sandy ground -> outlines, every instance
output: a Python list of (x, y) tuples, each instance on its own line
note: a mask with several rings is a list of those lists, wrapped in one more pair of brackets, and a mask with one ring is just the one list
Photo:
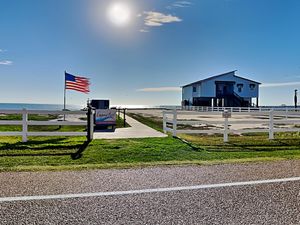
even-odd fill
[[(229, 118), (230, 129), (236, 130), (249, 129), (267, 129), (269, 125), (269, 116), (267, 112), (263, 115), (250, 115), (245, 112), (243, 115), (232, 114), (232, 118)], [(199, 121), (199, 127), (207, 125), (212, 125), (213, 127), (222, 128), (222, 124), (215, 124), (218, 122), (224, 122), (224, 118), (222, 118), (222, 113), (212, 115), (209, 111), (206, 113), (192, 114), (188, 114), (184, 115), (178, 114), (178, 120), (194, 120)], [(144, 109), (142, 110), (127, 110), (130, 112), (140, 114), (146, 117), (157, 118), (163, 119), (163, 110), (159, 109)], [(283, 122), (274, 126), (277, 128), (285, 128), (294, 127), (295, 124), (283, 125), (287, 118), (284, 116), (274, 116), (274, 120), (277, 122)], [(296, 114), (289, 117), (288, 120), (300, 120), (300, 113), (296, 113)], [(244, 121), (246, 123), (236, 124), (230, 124), (230, 122), (235, 122), (240, 120), (240, 122)], [(168, 119), (172, 119), (172, 115), (168, 115)], [(191, 113), (191, 111), (186, 111), (187, 113)], [(254, 122), (249, 124), (249, 120), (250, 121)]]

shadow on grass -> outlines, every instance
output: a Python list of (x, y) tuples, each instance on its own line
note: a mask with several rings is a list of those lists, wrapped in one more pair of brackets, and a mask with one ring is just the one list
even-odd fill
[(71, 153), (71, 158), (74, 160), (78, 159), (82, 157), (82, 154), (86, 149), (91, 141), (88, 140), (84, 142), (80, 147), (76, 153)]
[[(55, 139), (47, 140), (29, 141), (26, 143), (21, 142), (13, 143), (5, 143), (0, 146), (0, 157), (7, 157), (30, 156), (70, 156), (73, 160), (81, 158), (83, 153), (89, 145), (90, 141), (86, 141), (82, 144), (76, 144), (62, 143), (66, 138), (57, 138)], [(20, 153), (9, 153), (9, 151), (20, 151)], [(6, 152), (2, 155), (1, 152)], [(79, 149), (75, 152), (73, 151)]]
[(248, 144), (244, 145), (231, 142), (226, 143), (226, 145), (213, 145), (207, 148), (206, 150), (212, 152), (271, 152), (275, 151), (296, 150), (300, 150), (300, 146), (297, 141), (297, 143), (287, 143), (281, 140), (272, 140), (274, 141), (278, 143), (279, 144), (260, 144), (262, 145), (256, 144)]
[(10, 154), (0, 155), (0, 157), (17, 157), (32, 156), (36, 156), (34, 157), (39, 156), (67, 156), (72, 154), (74, 153), (44, 153), (38, 154), (28, 153), (24, 153), (22, 154)]

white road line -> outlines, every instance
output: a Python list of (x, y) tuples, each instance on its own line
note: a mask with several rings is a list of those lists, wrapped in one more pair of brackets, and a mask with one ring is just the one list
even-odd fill
[(212, 184), (202, 185), (191, 186), (173, 187), (166, 188), (144, 189), (140, 190), (118, 191), (106, 192), (84, 193), (71, 194), (51, 195), (29, 196), (5, 197), (0, 197), (0, 203), (7, 202), (25, 201), (42, 200), (62, 199), (79, 198), (93, 197), (110, 196), (117, 196), (137, 194), (151, 193), (168, 192), (178, 191), (195, 190), (203, 189), (218, 188), (226, 187), (243, 186), (247, 186), (263, 184), (280, 183), (287, 182), (300, 181), (300, 177), (292, 177), (288, 178), (275, 179), (263, 180), (259, 180), (239, 182), (227, 183)]

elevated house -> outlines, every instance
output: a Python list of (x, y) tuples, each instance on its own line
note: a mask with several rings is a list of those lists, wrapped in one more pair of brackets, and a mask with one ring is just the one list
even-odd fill
[(259, 86), (261, 83), (245, 78), (235, 75), (236, 71), (233, 71), (214, 76), (201, 80), (182, 86), (182, 106), (203, 106), (236, 107), (241, 107), (258, 106), (259, 90)]

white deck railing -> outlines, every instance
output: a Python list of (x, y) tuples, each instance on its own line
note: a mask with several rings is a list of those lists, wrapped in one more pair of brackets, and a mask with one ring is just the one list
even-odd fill
[(298, 110), (299, 112), (299, 109), (291, 107), (265, 107), (267, 106), (261, 107), (216, 107), (198, 106), (181, 106), (183, 107), (179, 107), (173, 108), (179, 110), (191, 111), (210, 112), (221, 112), (225, 110), (229, 111), (230, 112), (268, 112), (272, 110), (274, 111), (289, 112), (294, 112)]
[[(300, 125), (300, 112), (296, 111), (275, 111), (271, 109), (270, 111), (266, 111), (234, 112), (235, 111), (229, 112), (232, 116), (229, 118), (223, 118), (223, 112), (219, 112), (213, 111), (209, 112), (193, 111), (171, 110), (163, 111), (163, 129), (165, 133), (171, 132), (174, 137), (181, 133), (188, 134), (223, 134), (223, 138), (224, 142), (228, 142), (228, 133), (256, 133), (265, 132), (269, 133), (269, 138), (270, 140), (274, 139), (274, 132), (296, 132), (300, 131), (300, 128), (295, 127), (295, 125)], [(229, 127), (236, 124), (251, 125), (259, 126), (254, 128), (232, 129)], [(200, 126), (211, 126), (211, 129), (198, 129), (194, 126), (193, 129), (179, 129), (181, 125)], [(251, 115), (252, 119), (244, 118)], [(210, 116), (214, 116), (214, 119), (206, 117)], [(260, 116), (264, 118), (257, 118)]]
[(22, 141), (27, 142), (29, 136), (86, 136), (88, 132), (42, 132), (44, 131), (32, 132), (28, 131), (28, 125), (36, 125), (40, 126), (47, 125), (62, 125), (60, 126), (67, 125), (76, 126), (80, 125), (87, 126), (87, 121), (34, 121), (28, 120), (28, 115), (32, 114), (45, 115), (76, 115), (87, 116), (87, 112), (83, 111), (57, 111), (35, 110), (28, 110), (25, 109), (21, 110), (0, 110), (0, 114), (22, 114), (22, 120), (0, 120), (0, 125), (22, 125), (22, 131), (16, 132), (0, 132), (0, 136), (22, 136)]

